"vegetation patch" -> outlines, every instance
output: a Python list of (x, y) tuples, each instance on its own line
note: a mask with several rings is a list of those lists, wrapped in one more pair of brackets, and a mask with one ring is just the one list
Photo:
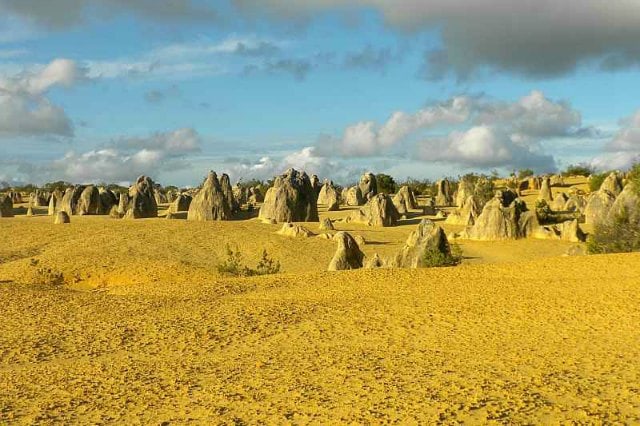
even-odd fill
[(226, 257), (224, 261), (217, 265), (218, 272), (223, 275), (241, 277), (252, 276), (269, 275), (279, 273), (281, 266), (279, 261), (275, 260), (268, 255), (267, 251), (263, 249), (260, 260), (255, 268), (250, 268), (243, 264), (243, 255), (237, 248), (234, 250), (227, 244), (225, 249), (226, 253)]

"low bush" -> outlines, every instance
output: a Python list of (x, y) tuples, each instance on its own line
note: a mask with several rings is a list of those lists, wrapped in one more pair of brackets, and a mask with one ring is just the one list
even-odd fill
[(280, 263), (269, 256), (266, 250), (263, 250), (260, 261), (258, 263), (255, 269), (250, 268), (243, 264), (243, 257), (241, 252), (236, 248), (235, 252), (227, 243), (226, 248), (226, 257), (224, 261), (217, 265), (217, 269), (220, 274), (230, 276), (253, 276), (275, 274), (280, 271)]
[(463, 258), (461, 249), (459, 245), (454, 243), (450, 245), (450, 253), (444, 253), (436, 248), (425, 251), (422, 261), (422, 266), (427, 268), (440, 267), (448, 267), (455, 266), (461, 263)]
[(640, 251), (640, 220), (633, 218), (625, 211), (611, 221), (605, 221), (594, 226), (594, 230), (587, 240), (587, 249), (589, 254), (624, 253)]
[(609, 171), (604, 173), (592, 174), (590, 179), (589, 182), (589, 188), (591, 192), (594, 192), (599, 190), (603, 182), (609, 174)]

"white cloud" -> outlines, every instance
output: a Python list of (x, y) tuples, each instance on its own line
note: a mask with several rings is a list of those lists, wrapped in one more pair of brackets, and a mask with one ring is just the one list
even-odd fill
[(365, 121), (357, 123), (346, 128), (341, 139), (336, 139), (329, 137), (322, 138), (316, 146), (319, 152), (326, 155), (337, 153), (345, 157), (354, 156), (366, 156), (377, 155), (400, 143), (417, 132), (423, 130), (435, 127), (462, 123), (469, 118), (471, 103), (471, 99), (464, 97), (456, 97), (446, 102), (424, 108), (412, 114), (400, 111), (393, 113), (385, 123), (379, 126), (375, 122)]
[(497, 128), (482, 125), (473, 127), (465, 131), (454, 131), (445, 138), (431, 138), (420, 143), (418, 149), (419, 157), (426, 161), (445, 162), (470, 167), (488, 168), (509, 166), (513, 168), (531, 167), (539, 170), (550, 171), (556, 169), (553, 157), (536, 151), (536, 146), (523, 145), (514, 140), (512, 136)]
[(620, 127), (618, 131), (608, 143), (604, 146), (604, 152), (591, 160), (590, 164), (597, 169), (605, 171), (615, 169), (624, 170), (637, 163), (640, 162), (640, 109), (631, 116), (620, 121)]
[(391, 155), (401, 147), (406, 151), (407, 145), (413, 141), (420, 141), (417, 145), (420, 158), (426, 161), (450, 162), (458, 165), (480, 167), (535, 167), (541, 170), (554, 170), (555, 164), (554, 156), (542, 154), (541, 142), (548, 139), (565, 138), (581, 138), (591, 135), (581, 127), (581, 115), (566, 102), (550, 100), (542, 92), (534, 91), (516, 101), (506, 102), (480, 97), (458, 96), (446, 102), (428, 106), (414, 113), (396, 112), (381, 125), (371, 121), (362, 121), (347, 127), (341, 138), (322, 136), (316, 145), (318, 154), (327, 156), (358, 157)]
[(140, 137), (122, 138), (104, 146), (84, 152), (70, 151), (61, 158), (40, 166), (35, 166), (31, 174), (36, 175), (41, 179), (57, 180), (61, 179), (76, 183), (103, 182), (130, 182), (138, 176), (143, 174), (155, 177), (165, 172), (189, 166), (184, 161), (186, 154), (197, 152), (200, 148), (201, 140), (195, 129), (185, 128), (173, 131), (153, 134), (147, 137)]
[(8, 77), (0, 77), (0, 136), (27, 136), (42, 135), (73, 136), (73, 126), (62, 108), (53, 104), (45, 95), (54, 86), (69, 87), (86, 78), (86, 70), (80, 67), (73, 61), (66, 59), (57, 59), (45, 66), (37, 66)]

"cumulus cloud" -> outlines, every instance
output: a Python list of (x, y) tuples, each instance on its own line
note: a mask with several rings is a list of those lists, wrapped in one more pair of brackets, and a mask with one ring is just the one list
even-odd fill
[(407, 150), (406, 143), (415, 142), (418, 155), (423, 161), (444, 162), (473, 167), (532, 167), (543, 170), (554, 170), (555, 164), (554, 156), (543, 154), (541, 142), (561, 138), (583, 138), (593, 136), (594, 132), (589, 128), (583, 129), (581, 115), (566, 102), (548, 99), (542, 92), (534, 91), (514, 102), (499, 101), (484, 97), (459, 96), (444, 102), (428, 106), (414, 113), (394, 112), (386, 122), (379, 124), (372, 121), (362, 121), (347, 127), (341, 137), (323, 136), (319, 138), (316, 148), (319, 155), (340, 155), (344, 157), (359, 157), (389, 155), (401, 147)]
[(454, 131), (444, 138), (428, 138), (418, 146), (418, 157), (425, 161), (445, 162), (470, 167), (488, 168), (508, 166), (515, 168), (531, 167), (537, 169), (550, 170), (555, 168), (555, 161), (553, 156), (538, 152), (531, 146), (523, 145), (502, 130), (485, 125), (473, 127), (465, 131)]
[(371, 121), (365, 121), (357, 123), (346, 128), (342, 137), (338, 139), (328, 136), (321, 137), (317, 145), (317, 149), (321, 154), (330, 155), (337, 153), (343, 156), (369, 156), (379, 154), (401, 142), (418, 131), (439, 126), (461, 123), (466, 121), (469, 117), (472, 100), (467, 97), (457, 97), (445, 102), (424, 108), (414, 113), (408, 113), (400, 111), (393, 113), (387, 121), (381, 125)]
[(69, 151), (61, 158), (35, 168), (30, 174), (57, 180), (61, 179), (79, 183), (100, 182), (130, 182), (140, 175), (158, 176), (164, 172), (179, 168), (189, 167), (185, 159), (186, 155), (200, 151), (201, 139), (197, 132), (189, 127), (168, 132), (156, 133), (146, 137), (134, 137), (122, 138), (115, 140), (110, 143), (85, 152)]
[(590, 161), (591, 165), (599, 170), (608, 170), (617, 169), (622, 170), (627, 169), (636, 163), (640, 162), (640, 109), (631, 116), (620, 121), (620, 127), (618, 131), (609, 142), (605, 144), (603, 153), (597, 156)]
[(176, 0), (168, 1), (146, 0), (58, 0), (54, 1), (30, 0), (0, 0), (0, 12), (16, 15), (33, 22), (54, 29), (62, 29), (82, 23), (92, 12), (101, 17), (121, 13), (132, 13), (144, 19), (166, 22), (195, 22), (199, 21), (208, 22), (216, 19), (217, 15), (213, 8), (192, 0)]
[(298, 17), (303, 16), (309, 17), (319, 12), (352, 8), (356, 6), (378, 10), (390, 26), (402, 30), (440, 30), (443, 48), (428, 51), (426, 73), (428, 77), (439, 78), (451, 71), (464, 78), (483, 66), (533, 77), (546, 77), (566, 74), (582, 64), (594, 62), (606, 70), (636, 67), (640, 64), (640, 49), (637, 42), (640, 38), (640, 3), (628, 0), (615, 0), (608, 2), (597, 0), (478, 0), (471, 2), (464, 0), (407, 0), (400, 2), (393, 0), (309, 0), (302, 2), (292, 2), (285, 0), (235, 0), (235, 4), (242, 10), (253, 12), (266, 12), (272, 16)]
[(329, 178), (337, 182), (348, 182), (363, 170), (357, 165), (319, 155), (314, 147), (305, 147), (297, 151), (282, 153), (275, 153), (252, 160), (248, 159), (229, 158), (223, 163), (224, 170), (236, 179), (270, 179), (290, 168), (294, 168), (300, 171), (306, 171), (309, 175), (316, 174), (322, 179)]
[(61, 107), (55, 105), (46, 97), (46, 93), (55, 86), (70, 87), (86, 78), (86, 70), (79, 66), (73, 61), (66, 59), (56, 59), (46, 66), (24, 71), (14, 76), (6, 77), (0, 77), (0, 136), (27, 136), (42, 135), (73, 136), (73, 125)]

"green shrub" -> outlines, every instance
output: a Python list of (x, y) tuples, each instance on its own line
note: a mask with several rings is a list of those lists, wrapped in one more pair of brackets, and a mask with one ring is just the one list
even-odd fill
[(377, 188), (378, 192), (388, 194), (393, 194), (396, 192), (397, 186), (395, 181), (393, 177), (389, 175), (380, 173), (376, 175), (376, 180)]
[(243, 257), (241, 252), (236, 248), (235, 252), (227, 243), (225, 248), (226, 252), (226, 256), (225, 260), (217, 265), (217, 269), (220, 274), (230, 276), (251, 276), (275, 274), (280, 271), (280, 262), (270, 258), (266, 250), (263, 250), (260, 261), (258, 263), (255, 269), (251, 269), (243, 264)]
[(592, 174), (589, 183), (589, 188), (591, 192), (594, 192), (599, 190), (603, 182), (610, 173), (611, 172), (604, 172), (606, 173)]
[(540, 223), (547, 223), (551, 220), (553, 213), (550, 207), (546, 201), (542, 199), (535, 201), (535, 209), (536, 215)]
[(461, 263), (463, 258), (461, 249), (459, 245), (454, 243), (450, 245), (450, 253), (444, 253), (435, 248), (425, 251), (422, 261), (422, 266), (427, 268), (440, 267), (448, 267), (455, 266)]
[(568, 166), (566, 170), (562, 172), (562, 176), (582, 176), (587, 177), (591, 175), (595, 172), (594, 168), (588, 165), (582, 164), (572, 165)]
[(523, 179), (534, 176), (535, 172), (531, 169), (522, 169), (518, 171), (517, 174), (518, 179), (522, 180)]
[(409, 177), (405, 181), (400, 183), (399, 186), (408, 186), (413, 193), (417, 195), (430, 195), (433, 186), (433, 182), (428, 179), (423, 179), (421, 180)]
[(65, 280), (62, 272), (56, 270), (45, 266), (40, 264), (38, 259), (30, 259), (30, 266), (34, 268), (31, 278), (31, 283), (35, 285), (39, 285), (60, 286), (65, 284)]
[(606, 221), (596, 224), (593, 232), (587, 240), (587, 249), (589, 254), (623, 253), (640, 251), (640, 220), (637, 218), (631, 218), (625, 209), (622, 213), (611, 221)]
[(269, 257), (267, 252), (264, 248), (260, 260), (257, 266), (255, 271), (255, 275), (264, 275), (275, 274), (280, 271), (280, 262), (273, 259)]

